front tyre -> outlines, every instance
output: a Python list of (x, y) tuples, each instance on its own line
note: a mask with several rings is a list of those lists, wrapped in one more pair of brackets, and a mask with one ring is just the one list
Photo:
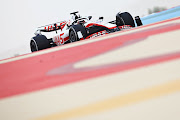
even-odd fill
[(79, 24), (75, 25), (71, 26), (71, 27), (69, 31), (69, 38), (70, 42), (75, 42), (81, 40), (79, 39), (83, 39), (87, 37), (87, 33), (86, 29), (83, 25)]
[(38, 51), (41, 50), (48, 48), (52, 47), (51, 46), (49, 40), (45, 37), (47, 36), (42, 35), (38, 35), (34, 37), (33, 37), (30, 42), (30, 47), (32, 52)]
[(69, 35), (69, 38), (70, 42), (74, 42), (79, 41), (79, 39), (77, 33), (74, 28), (71, 28)]
[(116, 24), (117, 26), (130, 25), (131, 27), (135, 27), (134, 19), (133, 18), (130, 13), (126, 12), (122, 13), (118, 13), (116, 16)]

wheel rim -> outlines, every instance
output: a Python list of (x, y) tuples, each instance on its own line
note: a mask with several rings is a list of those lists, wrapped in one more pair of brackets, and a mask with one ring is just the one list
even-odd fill
[(31, 40), (30, 47), (31, 45), (31, 51), (33, 52), (38, 51), (38, 49), (37, 45), (34, 40)]
[(70, 41), (73, 42), (77, 41), (76, 38), (76, 37), (73, 31), (71, 31), (70, 34)]

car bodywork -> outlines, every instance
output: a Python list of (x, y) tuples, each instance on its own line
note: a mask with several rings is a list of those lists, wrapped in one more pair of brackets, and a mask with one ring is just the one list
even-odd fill
[[(50, 43), (52, 48), (52, 46), (58, 46), (63, 45), (67, 43), (76, 42), (74, 41), (82, 40), (99, 36), (106, 34), (107, 34), (125, 29), (129, 29), (130, 28), (135, 27), (135, 25), (134, 23), (130, 24), (125, 24), (126, 21), (121, 18), (121, 13), (117, 13), (116, 20), (105, 23), (103, 19), (103, 17), (99, 17), (99, 19), (95, 21), (93, 21), (91, 20), (92, 16), (82, 17), (79, 15), (76, 14), (79, 12), (77, 12), (70, 13), (72, 16), (70, 20), (59, 22), (52, 24), (40, 27), (39, 27), (35, 33), (36, 36), (34, 38), (39, 35), (43, 35), (46, 36)], [(71, 30), (76, 35), (72, 36), (70, 34)], [(140, 20), (140, 18), (138, 17), (136, 17), (136, 21)], [(77, 37), (76, 40), (71, 40), (74, 39), (73, 36)], [(130, 16), (130, 20), (132, 16), (128, 13), (125, 14), (128, 14)], [(120, 22), (118, 26), (118, 21), (120, 19)], [(143, 24), (141, 23), (138, 26)], [(117, 17), (119, 17), (120, 18), (118, 19)], [(36, 48), (38, 46), (37, 44)]]

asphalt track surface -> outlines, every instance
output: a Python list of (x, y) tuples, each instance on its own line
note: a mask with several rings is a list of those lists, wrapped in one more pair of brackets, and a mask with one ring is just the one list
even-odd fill
[(179, 120), (180, 116), (180, 63), (180, 42), (179, 38), (180, 32), (180, 17), (174, 18), (135, 28), (114, 33), (87, 40), (77, 42), (21, 56), (0, 61), (0, 119), (3, 120), (94, 120), (108, 120), (112, 119), (135, 120), (171, 120), (169, 119)]

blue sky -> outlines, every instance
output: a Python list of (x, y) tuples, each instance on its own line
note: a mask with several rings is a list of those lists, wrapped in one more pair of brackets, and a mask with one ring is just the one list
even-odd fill
[(0, 59), (2, 59), (14, 56), (16, 54), (24, 54), (30, 52), (29, 44), (30, 40), (34, 35), (36, 28), (43, 25), (49, 24), (63, 20), (69, 19), (69, 13), (75, 11), (79, 11), (81, 15), (92, 15), (95, 19), (103, 15), (106, 21), (114, 19), (117, 12), (121, 11), (123, 12), (128, 11), (134, 16), (138, 15), (142, 16), (147, 15), (148, 8), (152, 8), (155, 6), (160, 6), (169, 8), (180, 5), (180, 0), (91, 0), (87, 1), (83, 0), (50, 0), (52, 1), (46, 0), (0, 0), (0, 10), (1, 20), (0, 18), (1, 26), (0, 33), (1, 37), (0, 42), (1, 42), (0, 47)]

